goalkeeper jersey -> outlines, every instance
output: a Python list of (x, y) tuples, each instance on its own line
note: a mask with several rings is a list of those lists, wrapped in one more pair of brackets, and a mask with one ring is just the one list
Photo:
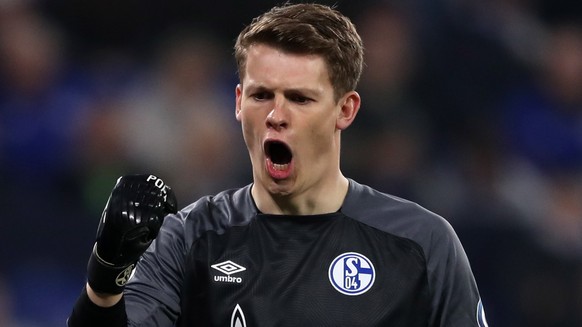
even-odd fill
[(251, 196), (251, 185), (202, 198), (179, 212), (166, 218), (158, 236), (140, 260), (132, 277), (126, 287), (123, 300), (113, 308), (103, 309), (121, 325), (138, 326), (221, 326), (229, 327), (274, 326), (439, 326), (454, 327), (487, 326), (477, 287), (465, 253), (454, 231), (446, 220), (412, 202), (379, 192), (351, 179), (349, 189), (340, 211), (330, 214), (299, 216), (262, 214), (257, 208)]

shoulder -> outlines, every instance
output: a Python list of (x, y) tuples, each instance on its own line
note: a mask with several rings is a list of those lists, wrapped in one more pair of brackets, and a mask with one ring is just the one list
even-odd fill
[(257, 214), (257, 210), (250, 194), (250, 185), (239, 188), (225, 190), (217, 194), (204, 196), (180, 210), (177, 214), (168, 216), (166, 219), (171, 221), (169, 224), (181, 230), (185, 237), (187, 242), (196, 239), (206, 232), (211, 231), (222, 233), (231, 226), (237, 226), (246, 224)]
[(382, 192), (350, 179), (350, 188), (342, 209), (343, 213), (353, 219), (382, 231), (412, 240), (422, 246), (426, 253), (433, 246), (435, 241), (443, 245), (456, 238), (456, 234), (448, 221), (441, 216), (412, 201)]
[(371, 224), (380, 225), (389, 223), (389, 222), (401, 224), (415, 224), (422, 223), (427, 224), (431, 227), (445, 225), (449, 223), (441, 216), (427, 209), (415, 202), (382, 192), (366, 185), (361, 184), (353, 180), (350, 180), (350, 188), (342, 209), (345, 214), (355, 219)]

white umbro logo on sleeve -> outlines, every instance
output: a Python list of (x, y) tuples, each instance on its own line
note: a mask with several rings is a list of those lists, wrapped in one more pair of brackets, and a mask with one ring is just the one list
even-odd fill
[(231, 276), (231, 275), (239, 273), (246, 270), (246, 268), (229, 260), (228, 261), (222, 262), (217, 264), (211, 265), (212, 268), (226, 275), (227, 276), (221, 275), (214, 275), (214, 281), (218, 282), (237, 283), (239, 284), (243, 282), (241, 277)]

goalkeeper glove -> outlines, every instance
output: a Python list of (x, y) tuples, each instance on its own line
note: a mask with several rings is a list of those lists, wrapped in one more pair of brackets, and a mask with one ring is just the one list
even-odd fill
[(159, 230), (166, 215), (177, 212), (177, 202), (173, 190), (160, 179), (152, 175), (127, 175), (119, 178), (110, 195), (99, 223), (94, 247), (88, 263), (88, 283), (94, 291), (99, 293), (118, 294), (122, 292), (138, 260), (158, 234)]

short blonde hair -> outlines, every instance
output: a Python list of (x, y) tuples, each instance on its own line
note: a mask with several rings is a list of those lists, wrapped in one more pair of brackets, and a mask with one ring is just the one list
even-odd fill
[(234, 48), (234, 54), (240, 80), (244, 79), (248, 48), (254, 44), (265, 44), (289, 53), (322, 55), (328, 67), (330, 81), (334, 89), (334, 95), (337, 100), (345, 93), (356, 89), (363, 69), (363, 46), (362, 41), (353, 23), (345, 16), (332, 7), (318, 4), (303, 4), (287, 4), (273, 8), (269, 11), (253, 19), (251, 23), (242, 30), (237, 39)]

